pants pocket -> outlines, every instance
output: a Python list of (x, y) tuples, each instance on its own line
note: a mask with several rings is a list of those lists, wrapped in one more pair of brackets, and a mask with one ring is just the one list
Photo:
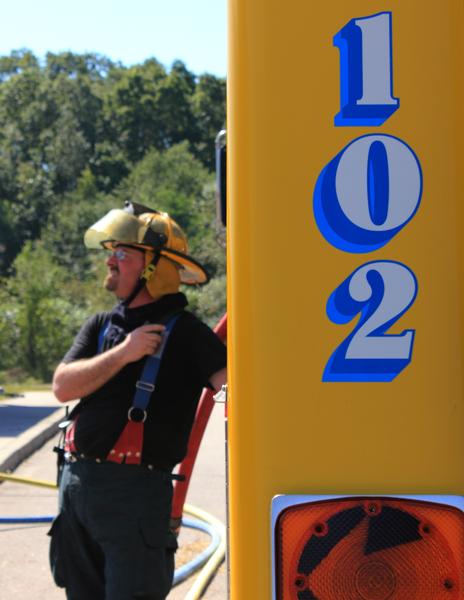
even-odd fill
[(66, 586), (66, 576), (63, 552), (63, 536), (61, 518), (60, 513), (54, 520), (48, 533), (51, 538), (49, 550), (49, 556), (50, 566), (53, 578), (57, 586), (63, 588)]
[(138, 581), (137, 590), (133, 598), (149, 598), (155, 600), (164, 600), (171, 588), (174, 574), (174, 555), (177, 548), (177, 541), (175, 535), (168, 529), (162, 529), (156, 521), (149, 519), (141, 519), (139, 522), (139, 530), (142, 546), (143, 559), (140, 562), (145, 566), (140, 572), (142, 578)]

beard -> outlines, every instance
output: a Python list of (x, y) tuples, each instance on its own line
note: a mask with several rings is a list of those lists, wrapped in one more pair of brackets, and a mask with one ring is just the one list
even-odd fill
[(113, 292), (115, 292), (117, 288), (118, 282), (117, 278), (116, 273), (111, 272), (106, 275), (106, 276), (103, 283), (103, 287), (108, 291)]

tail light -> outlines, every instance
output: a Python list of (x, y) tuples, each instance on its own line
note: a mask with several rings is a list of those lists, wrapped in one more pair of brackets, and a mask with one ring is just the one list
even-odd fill
[(464, 513), (455, 506), (420, 500), (384, 497), (365, 497), (361, 498), (347, 498), (301, 503), (283, 509), (276, 519), (274, 545), (275, 551), (276, 599), (281, 600), (456, 600), (464, 598), (463, 568), (464, 564)]

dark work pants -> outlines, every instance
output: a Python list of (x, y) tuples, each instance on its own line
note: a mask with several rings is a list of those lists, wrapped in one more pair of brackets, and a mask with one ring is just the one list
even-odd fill
[(169, 474), (139, 466), (80, 461), (65, 465), (60, 487), (60, 512), (51, 529), (50, 559), (53, 576), (58, 586), (65, 587), (68, 600), (164, 600), (171, 588), (174, 569), (174, 553), (177, 546), (176, 540), (169, 528), (172, 494), (172, 483)]

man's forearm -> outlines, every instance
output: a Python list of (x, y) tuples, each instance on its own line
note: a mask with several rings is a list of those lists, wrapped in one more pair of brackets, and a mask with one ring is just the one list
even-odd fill
[(122, 344), (111, 349), (88, 359), (79, 360), (69, 363), (61, 363), (56, 369), (53, 380), (53, 391), (55, 395), (60, 402), (66, 402), (84, 397), (95, 391), (107, 382), (115, 375), (128, 363)]

